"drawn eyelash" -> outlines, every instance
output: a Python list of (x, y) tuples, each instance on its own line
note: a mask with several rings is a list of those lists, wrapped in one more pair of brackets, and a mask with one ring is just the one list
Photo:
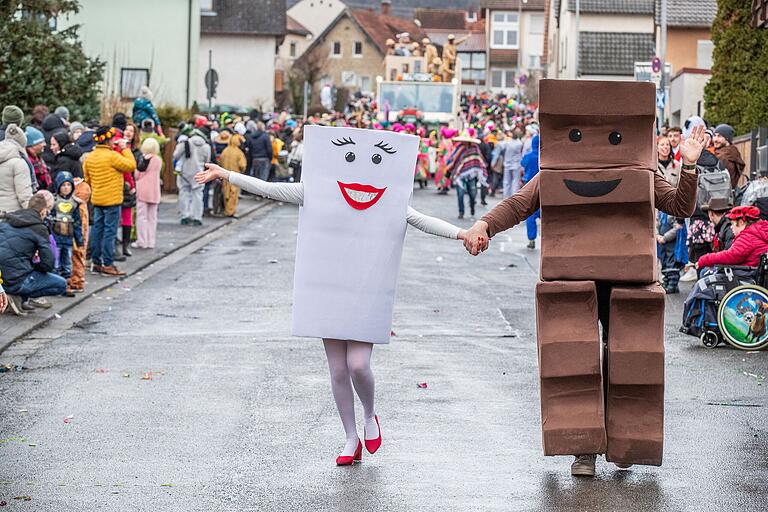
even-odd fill
[(350, 144), (355, 145), (355, 142), (350, 138), (341, 138), (343, 139), (338, 139), (332, 142), (333, 145), (338, 147), (339, 146), (349, 145)]
[(377, 147), (381, 149), (385, 152), (389, 154), (393, 154), (397, 152), (389, 145), (382, 141), (375, 145), (375, 147)]

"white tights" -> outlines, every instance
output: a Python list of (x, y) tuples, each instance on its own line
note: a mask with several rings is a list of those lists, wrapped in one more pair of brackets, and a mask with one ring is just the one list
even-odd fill
[(329, 366), (332, 391), (346, 435), (346, 443), (342, 455), (352, 455), (357, 447), (358, 441), (358, 434), (356, 428), (353, 386), (363, 406), (366, 438), (371, 439), (377, 438), (379, 434), (374, 411), (374, 378), (370, 363), (373, 345), (368, 343), (330, 339), (323, 340)]

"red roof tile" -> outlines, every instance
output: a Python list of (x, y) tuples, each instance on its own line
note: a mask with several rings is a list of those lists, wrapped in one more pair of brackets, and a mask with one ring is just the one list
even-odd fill
[(396, 34), (408, 32), (412, 41), (420, 41), (426, 34), (412, 20), (388, 15), (384, 15), (377, 11), (362, 9), (352, 9), (348, 11), (354, 19), (374, 42), (382, 53), (386, 53), (386, 40), (390, 38), (394, 39)]
[(292, 17), (289, 15), (287, 15), (286, 20), (286, 29), (287, 33), (301, 35), (310, 35), (311, 33), (308, 29)]

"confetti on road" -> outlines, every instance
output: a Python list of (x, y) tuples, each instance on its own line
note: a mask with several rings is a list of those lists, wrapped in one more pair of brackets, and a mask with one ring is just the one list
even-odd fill
[(428, 386), (427, 382), (417, 383), (417, 387), (421, 389), (426, 389)]

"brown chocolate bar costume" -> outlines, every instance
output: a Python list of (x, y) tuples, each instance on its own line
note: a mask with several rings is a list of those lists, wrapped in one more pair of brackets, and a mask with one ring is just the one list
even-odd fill
[[(541, 279), (536, 288), (538, 353), (540, 376), (543, 442), (545, 455), (572, 455), (605, 453), (608, 461), (627, 464), (661, 465), (663, 448), (664, 365), (664, 292), (657, 282), (654, 207), (678, 217), (690, 217), (696, 202), (697, 178), (694, 172), (683, 172), (677, 190), (656, 172), (654, 87), (651, 83), (542, 80), (540, 86), (540, 122), (541, 128), (540, 173), (513, 196), (506, 199), (481, 219), (488, 223), (490, 237), (517, 224), (540, 208), (542, 229)], [(599, 336), (598, 321), (602, 324), (605, 350)]]

